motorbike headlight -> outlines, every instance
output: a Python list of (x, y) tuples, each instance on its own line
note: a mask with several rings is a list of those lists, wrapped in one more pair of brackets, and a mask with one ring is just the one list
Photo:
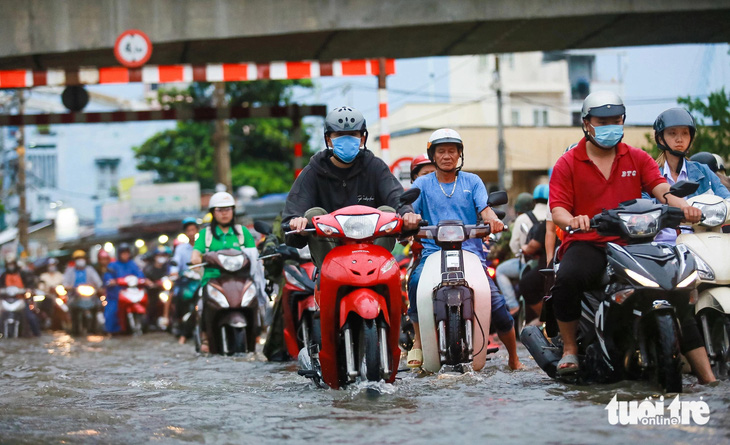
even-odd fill
[(378, 214), (368, 214), (366, 215), (341, 215), (336, 217), (337, 220), (343, 228), (344, 235), (349, 238), (356, 239), (362, 239), (370, 237), (374, 234), (378, 218)]
[(160, 292), (159, 297), (160, 301), (164, 303), (167, 303), (169, 299), (169, 294), (166, 292)]
[(171, 280), (167, 278), (162, 280), (162, 286), (164, 290), (168, 291), (172, 289), (172, 282)]
[(214, 301), (222, 308), (228, 308), (229, 304), (227, 299), (223, 293), (211, 285), (207, 285), (206, 288), (208, 296)]
[(706, 227), (716, 227), (723, 224), (725, 222), (727, 215), (727, 205), (724, 201), (713, 204), (706, 204), (698, 202), (694, 202), (692, 205), (698, 208), (703, 212), (704, 220), (699, 224)]
[(460, 225), (449, 225), (438, 227), (437, 237), (437, 241), (442, 242), (463, 242), (466, 238), (465, 234), (464, 227)]
[(305, 260), (311, 260), (311, 252), (308, 245), (305, 246), (305, 247), (298, 249), (298, 252), (300, 259)]
[(630, 237), (644, 237), (656, 235), (659, 229), (658, 219), (661, 214), (661, 210), (657, 210), (651, 212), (639, 214), (631, 213), (623, 213), (619, 215)]
[(56, 302), (58, 306), (62, 307), (65, 303), (64, 302), (61, 298), (56, 298)]
[(86, 285), (79, 285), (76, 289), (77, 292), (80, 296), (85, 297), (89, 297), (93, 295), (95, 291), (93, 287), (94, 286)]
[(688, 286), (694, 283), (698, 277), (698, 275), (697, 271), (692, 271), (688, 276), (677, 285), (678, 288), (683, 288)]
[(248, 306), (251, 301), (256, 298), (256, 294), (257, 290), (255, 285), (252, 283), (247, 289), (244, 293), (244, 294), (241, 301), (241, 307), (245, 307)]
[(647, 287), (660, 287), (657, 283), (646, 277), (630, 269), (624, 269), (625, 273), (632, 279), (642, 286)]
[(45, 295), (37, 294), (33, 296), (33, 301), (36, 302), (41, 302), (45, 300)]
[(710, 266), (698, 255), (692, 251), (695, 261), (696, 269), (698, 273), (700, 280), (707, 281), (715, 281), (715, 276), (714, 272)]
[(395, 229), (398, 223), (398, 220), (394, 220), (389, 223), (386, 224), (380, 228), (379, 232), (383, 232), (388, 233)]
[(66, 289), (61, 285), (57, 285), (55, 288), (56, 294), (60, 296), (65, 296), (67, 293)]
[(244, 262), (244, 258), (243, 253), (239, 255), (231, 256), (219, 255), (218, 257), (221, 263), (222, 267), (226, 270), (230, 272), (234, 272), (238, 270), (243, 266)]

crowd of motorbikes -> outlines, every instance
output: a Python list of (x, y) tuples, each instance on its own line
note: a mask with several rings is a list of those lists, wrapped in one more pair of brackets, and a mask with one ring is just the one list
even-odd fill
[[(477, 257), (461, 249), (461, 243), (470, 238), (485, 238), (491, 233), (488, 225), (466, 225), (459, 221), (443, 221), (433, 226), (424, 220), (417, 231), (405, 232), (401, 216), (364, 206), (351, 206), (315, 218), (306, 235), (338, 239), (341, 243), (327, 255), (320, 270), (316, 269), (307, 250), (284, 245), (269, 224), (257, 221), (254, 228), (266, 238), (254, 256), (237, 248), (205, 253), (201, 266), (192, 266), (180, 276), (154, 281), (129, 275), (104, 284), (119, 286), (118, 316), (124, 332), (139, 335), (156, 322), (147, 318), (150, 288), (158, 289), (160, 305), (171, 299), (177, 314), (167, 328), (179, 336), (192, 337), (199, 351), (203, 334), (209, 341), (210, 353), (228, 355), (255, 351), (259, 339), (266, 337), (265, 353), (272, 360), (297, 359), (300, 373), (319, 385), (337, 389), (360, 380), (394, 382), (402, 353), (412, 345), (413, 327), (406, 315), (407, 295), (405, 286), (410, 258), (395, 258), (392, 253), (372, 242), (379, 237), (434, 240), (443, 251), (426, 259), (417, 299), (424, 361), (422, 368), (428, 372), (478, 370), (484, 367), (488, 353), (497, 349), (490, 345), (490, 294), (483, 267)], [(608, 267), (601, 287), (583, 295), (579, 340), (581, 367), (578, 381), (610, 382), (628, 378), (654, 380), (664, 391), (681, 392), (680, 317), (684, 311), (694, 311), (716, 377), (730, 378), (730, 268), (723, 254), (730, 250), (730, 233), (723, 233), (722, 226), (730, 223), (730, 203), (713, 195), (699, 195), (688, 200), (705, 215), (691, 233), (680, 234), (676, 247), (653, 242), (654, 235), (663, 228), (677, 228), (683, 216), (677, 209), (639, 198), (594, 216), (590, 226), (603, 234), (620, 236), (628, 245), (608, 244)], [(103, 326), (104, 290), (84, 284), (72, 288), (26, 289), (7, 287), (0, 289), (0, 334), (5, 338), (20, 337), (27, 309), (48, 329), (67, 329), (71, 335), (100, 334)], [(562, 354), (562, 344), (547, 296), (540, 322), (525, 326), (520, 320), (521, 340), (540, 367), (551, 377), (556, 377), (556, 366)], [(265, 269), (265, 293), (271, 301), (263, 307), (257, 295), (262, 284), (253, 279), (252, 268), (259, 260)], [(216, 267), (222, 274), (200, 287), (201, 267)], [(683, 197), (693, 192), (693, 183), (681, 182), (672, 187), (672, 193)], [(490, 206), (506, 205), (506, 192), (490, 193)], [(415, 201), (418, 190), (405, 192), (401, 205)], [(277, 341), (282, 345), (277, 351), (268, 346)], [(560, 266), (542, 271), (549, 276)]]

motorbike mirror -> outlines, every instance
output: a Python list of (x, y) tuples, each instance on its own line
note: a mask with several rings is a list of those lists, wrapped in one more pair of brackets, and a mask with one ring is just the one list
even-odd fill
[(525, 223), (522, 223), (520, 227), (521, 231), (526, 234), (530, 231)]
[(411, 188), (403, 193), (399, 199), (399, 203), (401, 207), (412, 203), (416, 201), (420, 195), (421, 190), (417, 188)]
[(488, 205), (491, 207), (507, 204), (508, 202), (508, 196), (505, 191), (499, 190), (501, 191), (496, 191), (489, 194), (488, 201)]
[(264, 221), (257, 220), (255, 221), (254, 222), (254, 229), (258, 232), (265, 235), (268, 235), (272, 233), (272, 226)]
[(502, 210), (497, 209), (493, 209), (498, 219), (504, 219), (506, 215), (506, 212)]
[(690, 181), (679, 181), (670, 187), (669, 193), (675, 196), (683, 198), (692, 194), (695, 193), (699, 186), (699, 183)]

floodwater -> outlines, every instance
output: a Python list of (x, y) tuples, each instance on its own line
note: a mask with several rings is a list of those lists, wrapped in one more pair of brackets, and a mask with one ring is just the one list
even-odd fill
[(268, 363), (260, 353), (239, 357), (206, 357), (195, 354), (192, 344), (178, 345), (170, 335), (159, 333), (127, 338), (92, 336), (78, 340), (59, 332), (32, 339), (0, 340), (0, 443), (93, 443), (116, 444), (155, 443), (332, 443), (369, 444), (421, 443), (431, 444), (484, 443), (716, 443), (730, 442), (730, 382), (699, 386), (693, 377), (685, 376), (686, 389), (679, 399), (708, 402), (711, 420), (705, 425), (622, 426), (609, 424), (605, 405), (618, 393), (618, 400), (640, 400), (657, 394), (646, 382), (623, 382), (611, 385), (573, 386), (552, 381), (542, 373), (523, 347), (519, 352), (528, 369), (510, 373), (502, 350), (479, 372), (422, 376), (409, 371), (400, 373), (395, 384), (361, 384), (339, 391), (318, 389), (296, 373), (296, 363)]

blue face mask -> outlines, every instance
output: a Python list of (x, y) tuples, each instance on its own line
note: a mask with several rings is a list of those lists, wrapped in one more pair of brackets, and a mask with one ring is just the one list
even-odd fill
[(359, 152), (361, 139), (359, 137), (351, 136), (340, 136), (332, 139), (333, 149), (335, 156), (344, 163), (351, 163), (355, 159)]
[(595, 135), (594, 138), (600, 148), (607, 149), (611, 149), (619, 143), (623, 136), (623, 125), (605, 125), (603, 126), (594, 127), (595, 131)]

